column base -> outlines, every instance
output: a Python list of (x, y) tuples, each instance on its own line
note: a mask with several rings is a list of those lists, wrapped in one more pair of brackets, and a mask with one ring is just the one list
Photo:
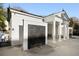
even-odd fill
[(62, 40), (61, 39), (61, 35), (59, 35), (59, 40), (57, 41), (61, 42)]

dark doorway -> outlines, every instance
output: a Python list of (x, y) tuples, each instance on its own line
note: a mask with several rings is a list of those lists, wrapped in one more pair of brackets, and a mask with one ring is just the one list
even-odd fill
[(56, 21), (55, 28), (56, 26), (56, 32), (55, 30), (56, 37), (56, 41), (60, 40), (59, 39), (59, 32), (58, 34), (59, 30), (59, 22)]
[(45, 26), (34, 25), (30, 25), (29, 23), (28, 28), (28, 49), (38, 46), (46, 44), (45, 43)]
[(48, 23), (48, 39), (52, 39), (52, 37), (53, 25), (52, 23)]

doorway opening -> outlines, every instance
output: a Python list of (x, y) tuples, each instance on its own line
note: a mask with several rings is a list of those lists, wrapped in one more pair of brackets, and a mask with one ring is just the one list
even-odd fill
[(53, 29), (53, 24), (52, 23), (48, 23), (48, 39), (52, 39), (52, 35)]
[(59, 39), (59, 22), (56, 21), (55, 28), (56, 28), (55, 35), (56, 41), (60, 40)]
[(28, 49), (33, 48), (38, 46), (45, 45), (45, 26), (33, 25), (29, 24), (28, 27)]

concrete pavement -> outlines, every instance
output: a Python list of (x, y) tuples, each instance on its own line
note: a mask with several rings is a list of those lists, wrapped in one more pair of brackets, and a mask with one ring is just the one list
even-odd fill
[(79, 40), (77, 36), (77, 39), (75, 38), (67, 40), (63, 40), (63, 41), (56, 43), (51, 43), (52, 41), (53, 40), (49, 40), (49, 44), (47, 45), (42, 46), (33, 48), (27, 51), (23, 51), (21, 47), (6, 47), (0, 48), (0, 56), (79, 56)]

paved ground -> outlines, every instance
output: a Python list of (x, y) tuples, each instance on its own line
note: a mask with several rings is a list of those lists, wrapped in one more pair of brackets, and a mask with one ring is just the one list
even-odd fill
[(24, 55), (29, 56), (79, 56), (79, 37), (73, 37), (73, 39), (65, 40), (62, 41), (54, 44), (50, 42), (52, 41), (50, 39), (49, 41), (49, 45), (37, 47), (31, 49), (27, 51), (24, 51), (20, 48), (22, 47), (8, 47), (0, 48), (0, 56), (26, 56)]

